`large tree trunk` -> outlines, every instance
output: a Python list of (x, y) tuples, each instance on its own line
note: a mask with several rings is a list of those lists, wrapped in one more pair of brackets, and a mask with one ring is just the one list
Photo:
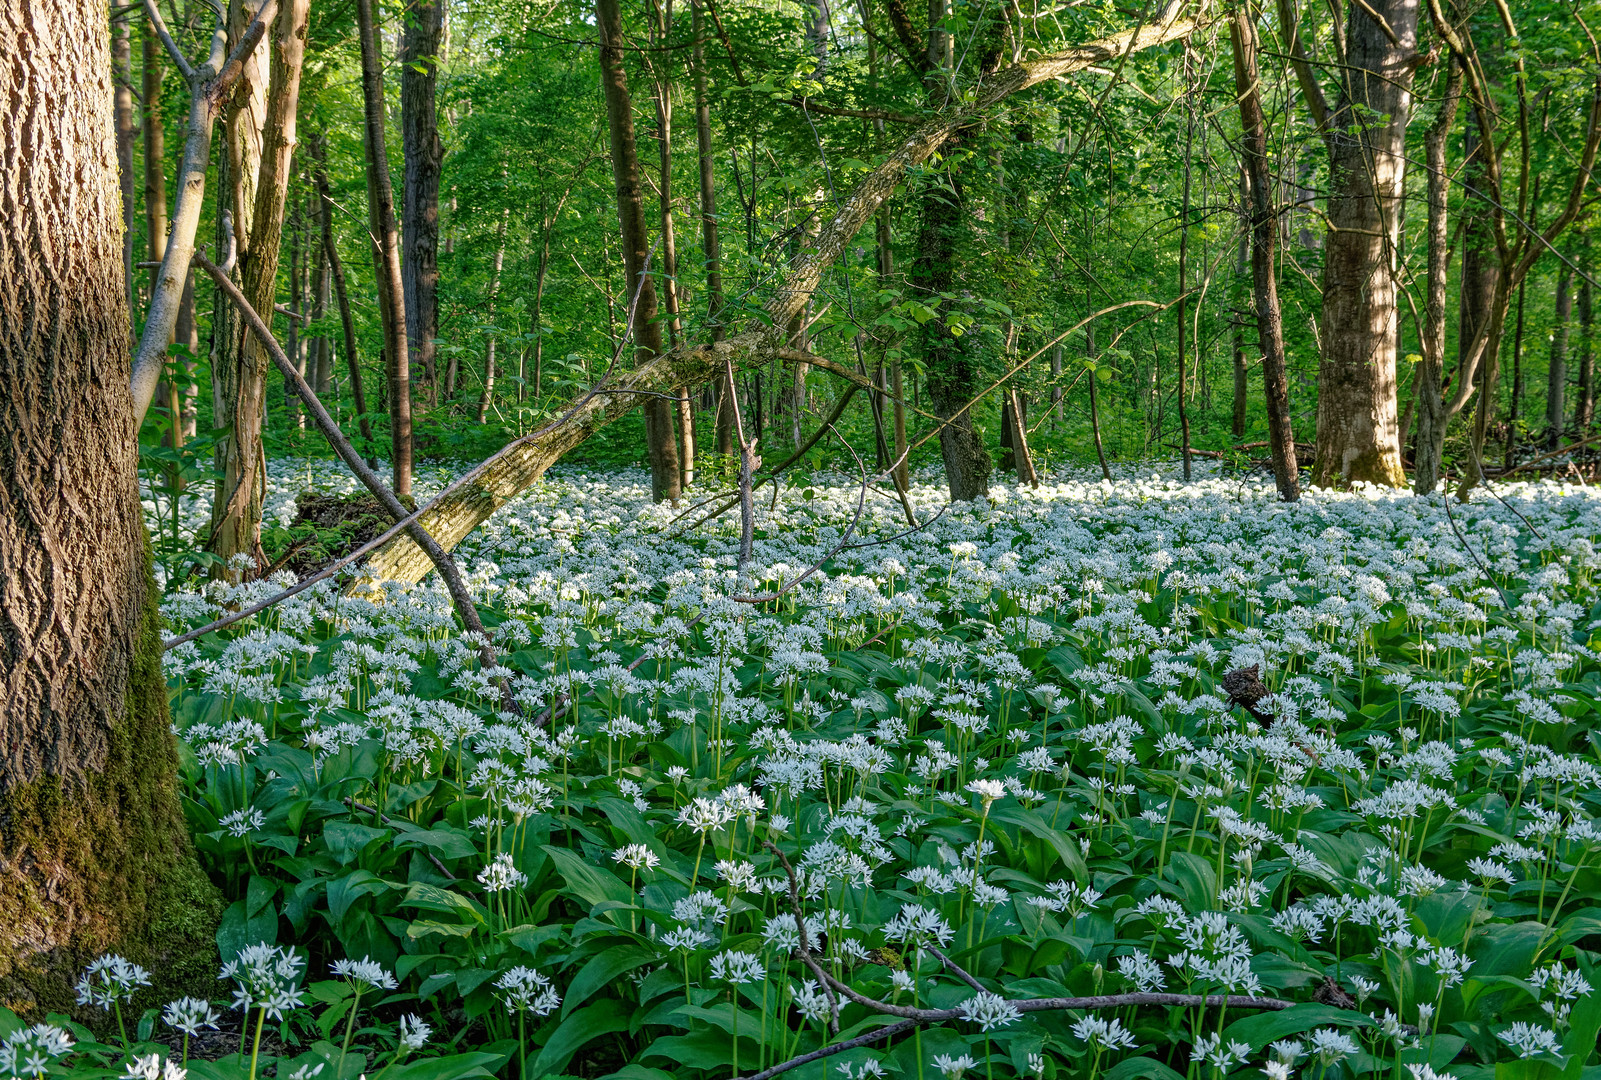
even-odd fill
[(1320, 362), (1314, 482), (1328, 487), (1363, 481), (1394, 487), (1405, 483), (1399, 444), (1396, 374), (1398, 319), (1395, 272), (1405, 160), (1405, 140), (1416, 51), (1419, 0), (1378, 0), (1348, 6), (1345, 54), (1338, 100), (1327, 121), (1330, 164), (1329, 224), (1323, 275), (1322, 357)]
[[(270, 45), (270, 88), (262, 101), (260, 140), (252, 153), (241, 153), (235, 191), (249, 188), (252, 203), (247, 218), (236, 209), (235, 232), (242, 289), (257, 311), (273, 308), (297, 122), (299, 92), (309, 14), (309, 0), (283, 0)], [(241, 337), (224, 341), (220, 370), (214, 360), (214, 380), (222, 389), (217, 395), (215, 422), (229, 431), (218, 444), (220, 484), (213, 508), (211, 550), (228, 564), (237, 554), (259, 561), (261, 517), (265, 486), (262, 428), (265, 411), (265, 380), (269, 359), (259, 343), (235, 316), (225, 323)], [(248, 157), (259, 154), (257, 170), (248, 170)], [(241, 29), (250, 17), (243, 9), (238, 13)], [(241, 84), (241, 93), (254, 90), (249, 82)], [(245, 133), (230, 131), (230, 142)], [(241, 140), (241, 151), (252, 149)]]
[[(711, 378), (731, 364), (737, 369), (757, 369), (784, 351), (781, 330), (817, 289), (822, 276), (910, 172), (928, 160), (957, 131), (978, 121), (1005, 99), (1024, 90), (1183, 37), (1198, 29), (1194, 19), (1177, 18), (1121, 32), (1050, 55), (1022, 61), (984, 81), (974, 93), (907, 134), (883, 161), (838, 200), (836, 211), (820, 232), (816, 245), (793, 263), (764, 306), (763, 315), (737, 334), (710, 344), (681, 343), (680, 348), (645, 363), (609, 385), (615, 392), (587, 396), (557, 423), (504, 449), (471, 487), (443, 501), (421, 518), (426, 528), (448, 551), (502, 505), (542, 477), (548, 468), (595, 431), (631, 412), (642, 393), (656, 393)], [(419, 581), (433, 565), (413, 542), (399, 538), (372, 553), (366, 572), (375, 579)]]
[(87, 959), (114, 950), (150, 968), (166, 1001), (181, 987), (209, 985), (216, 968), (211, 936), (217, 904), (192, 856), (176, 789), (177, 760), (161, 663), (160, 625), (137, 483), (137, 430), (127, 382), (128, 316), (106, 6), (91, 0), (34, 0), (0, 6), (0, 120), (9, 136), (0, 140), (0, 307), (0, 599), (0, 999), (31, 1021), (72, 1009), (72, 985)]
[(381, 65), (372, 0), (357, 0), (357, 17), (361, 51), (364, 112), (364, 142), (371, 242), (383, 337), (392, 462), (392, 490), (402, 499), (410, 496), (413, 453), (409, 355), (399, 237), (387, 154), (386, 117)]
[[(608, 115), (610, 144), (629, 300), (638, 295), (631, 324), (638, 362), (646, 363), (663, 353), (661, 327), (657, 319), (657, 295), (652, 278), (645, 273), (650, 247), (647, 240), (631, 99), (623, 63), (624, 42), (618, 0), (597, 0), (597, 22), (601, 36), (600, 65)], [(677, 448), (673, 428), (673, 411), (667, 398), (676, 398), (678, 383), (658, 395), (647, 396), (642, 403), (655, 500), (676, 502), (681, 492)]]
[(404, 161), (402, 223), (402, 267), (406, 338), (410, 351), (410, 370), (420, 370), (429, 402), (437, 400), (437, 379), (439, 192), (443, 148), (438, 132), (436, 92), (447, 14), (446, 0), (415, 0), (407, 5), (399, 61), (401, 73), (400, 107)]
[[(332, 297), (332, 286), (328, 254), (322, 237), (326, 231), (324, 221), (330, 209), (323, 204), (319, 190), (310, 199), (312, 222), (316, 235), (308, 241), (308, 256), (314, 268), (311, 287), (312, 319), (317, 322), (326, 318)], [(312, 341), (310, 348), (312, 359), (312, 386), (319, 396), (326, 395), (332, 387), (333, 373), (333, 354), (332, 339), (325, 333), (319, 333)]]
[(1427, 175), (1427, 221), (1426, 225), (1427, 285), (1424, 323), (1420, 335), (1421, 362), (1418, 371), (1414, 400), (1417, 404), (1418, 428), (1414, 468), (1414, 491), (1422, 496), (1433, 493), (1439, 485), (1446, 428), (1453, 414), (1444, 399), (1442, 386), (1446, 335), (1446, 306), (1450, 257), (1448, 211), (1447, 141), (1459, 107), (1462, 87), (1461, 69), (1448, 59), (1450, 66), (1445, 94), (1436, 118), (1424, 137)]
[(1241, 5), (1235, 12), (1231, 29), (1234, 54), (1235, 83), (1241, 116), (1243, 161), (1249, 178), (1251, 250), (1254, 303), (1269, 424), (1269, 441), (1279, 499), (1291, 503), (1299, 498), (1299, 472), (1289, 409), (1286, 362), (1274, 264), (1279, 234), (1272, 179), (1267, 158), (1267, 125), (1263, 107), (1257, 60), (1256, 28), (1247, 6)]
[(1568, 378), (1567, 356), (1573, 304), (1571, 264), (1564, 260), (1559, 267), (1548, 372), (1546, 418), (1548, 447), (1554, 449), (1560, 445), (1566, 423), (1566, 389)]
[(1461, 245), (1463, 253), (1459, 287), (1457, 394), (1478, 394), (1470, 439), (1472, 450), (1462, 472), (1476, 483), (1499, 370), (1499, 350), (1512, 281), (1503, 281), (1504, 271), (1496, 239), (1495, 210), (1482, 195), (1490, 190), (1491, 155), (1496, 151), (1483, 142), (1481, 121), (1471, 100), (1465, 118), (1461, 182), (1470, 193), (1465, 203)]

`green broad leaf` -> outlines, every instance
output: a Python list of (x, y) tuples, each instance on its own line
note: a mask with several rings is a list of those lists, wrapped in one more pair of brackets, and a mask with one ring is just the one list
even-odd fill
[(615, 999), (606, 999), (577, 1010), (565, 1016), (540, 1052), (530, 1072), (530, 1076), (543, 1076), (562, 1071), (577, 1051), (595, 1039), (628, 1029), (633, 1007)]
[(568, 985), (563, 1002), (563, 1015), (570, 1013), (597, 991), (624, 974), (659, 958), (659, 950), (642, 944), (628, 943), (615, 946), (591, 958)]
[(342, 877), (329, 880), (327, 886), (327, 895), (330, 917), (334, 923), (342, 922), (350, 908), (362, 896), (379, 894), (395, 887), (370, 871), (363, 869), (358, 869)]
[(550, 858), (569, 887), (583, 900), (593, 906), (608, 900), (631, 905), (635, 899), (630, 895), (627, 885), (612, 874), (585, 861), (577, 854), (567, 849), (545, 845), (541, 848)]
[(505, 1055), (481, 1052), (471, 1052), (434, 1058), (424, 1058), (394, 1069), (388, 1075), (395, 1080), (461, 1080), (465, 1078), (490, 1076), (506, 1062)]
[(992, 820), (1014, 825), (1031, 835), (1047, 842), (1060, 858), (1066, 869), (1076, 882), (1088, 882), (1089, 873), (1077, 840), (1062, 829), (1054, 829), (1038, 812), (1017, 806), (998, 805), (991, 809)]
[(388, 830), (346, 821), (329, 821), (324, 823), (323, 838), (329, 852), (342, 866), (348, 866), (357, 860), (368, 845), (390, 835)]
[(1169, 1066), (1157, 1059), (1148, 1057), (1131, 1057), (1119, 1062), (1104, 1073), (1105, 1080), (1183, 1080), (1183, 1076)]
[(472, 840), (463, 832), (442, 825), (431, 829), (404, 830), (396, 841), (396, 848), (413, 846), (426, 848), (443, 859), (472, 858), (479, 854)]
[(401, 906), (444, 913), (464, 915), (480, 926), (486, 926), (488, 922), (487, 912), (475, 901), (461, 894), (423, 882), (412, 882), (406, 896), (401, 902)]
[(1225, 1040), (1248, 1043), (1255, 1052), (1273, 1041), (1321, 1027), (1369, 1027), (1374, 1025), (1374, 1020), (1360, 1012), (1312, 1002), (1299, 1004), (1280, 1011), (1261, 1013), (1238, 1020), (1228, 1026), (1224, 1033)]
[(406, 932), (407, 938), (414, 940), (433, 935), (449, 937), (471, 937), (478, 927), (467, 924), (447, 923), (431, 920), (416, 920), (409, 925)]

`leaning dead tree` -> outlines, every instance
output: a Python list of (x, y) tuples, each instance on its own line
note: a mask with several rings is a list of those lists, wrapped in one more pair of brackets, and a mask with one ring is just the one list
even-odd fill
[[(1209, 17), (1203, 0), (1195, 15), (1179, 17), (1184, 5), (1174, 4), (1169, 18), (1052, 54), (1013, 64), (981, 82), (969, 98), (928, 119), (902, 141), (892, 154), (842, 197), (834, 214), (792, 264), (787, 275), (766, 304), (764, 317), (724, 340), (698, 344), (680, 343), (613, 381), (589, 389), (559, 422), (515, 443), (469, 487), (440, 502), (421, 520), (422, 527), (449, 551), (499, 507), (539, 480), (550, 466), (592, 434), (638, 407), (640, 401), (773, 359), (787, 344), (784, 330), (813, 296), (824, 274), (911, 171), (937, 153), (957, 132), (980, 119), (1003, 100), (1028, 88), (1181, 39), (1205, 25)], [(412, 540), (401, 535), (373, 554), (366, 567), (370, 579), (418, 581), (434, 566)]]

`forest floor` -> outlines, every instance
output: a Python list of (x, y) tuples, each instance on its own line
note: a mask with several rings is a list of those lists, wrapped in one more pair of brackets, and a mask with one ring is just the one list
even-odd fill
[[(368, 956), (399, 984), (363, 1021), (352, 1054), (376, 1067), (415, 1012), (441, 1033), (427, 1049), (482, 1050), (492, 1072), (659, 1080), (748, 1074), (894, 1021), (876, 1002), (924, 1010), (893, 1039), (850, 1048), (797, 1075), (1024, 1076), (1173, 1080), (1255, 1075), (1502, 1077), (1581, 1075), (1601, 1029), (1594, 968), (1601, 943), (1598, 722), (1601, 717), (1601, 492), (1557, 483), (1504, 484), (1464, 505), (1392, 492), (1310, 493), (1297, 505), (1277, 503), (1269, 482), (1212, 476), (1185, 483), (1166, 462), (1105, 483), (1079, 474), (947, 509), (938, 476), (914, 483), (910, 501), (924, 527), (910, 533), (899, 501), (839, 477), (758, 490), (754, 558), (739, 571), (737, 510), (697, 525), (703, 511), (652, 505), (644, 473), (561, 470), (498, 513), (458, 551), (509, 676), (504, 690), (479, 664), (436, 583), (396, 589), (380, 604), (321, 585), (246, 623), (167, 653), (189, 813), (202, 859), (232, 901), (219, 940), (225, 953), (260, 940), (298, 949), (317, 988), (285, 1040), (309, 1061), (329, 1058), (354, 981), (320, 982), (332, 961)], [(326, 463), (273, 463), (268, 519), (286, 525), (300, 492), (353, 492), (356, 482)], [(172, 592), (163, 607), (180, 630), (279, 587), (262, 582)], [(1154, 992), (1252, 995), (1221, 1010), (1174, 998), (1053, 1005), (1042, 998)], [(1254, 667), (1268, 695), (1231, 698), (1223, 677)], [(445, 481), (446, 469), (421, 470), (419, 499)]]

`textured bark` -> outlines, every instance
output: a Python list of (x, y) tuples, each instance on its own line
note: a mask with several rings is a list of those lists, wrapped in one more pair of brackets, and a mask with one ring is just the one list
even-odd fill
[[(663, 352), (656, 291), (651, 277), (644, 273), (650, 249), (647, 240), (631, 99), (623, 62), (623, 37), (618, 0), (597, 0), (597, 23), (601, 36), (600, 65), (608, 116), (609, 137), (629, 301), (638, 296), (631, 323), (637, 362), (644, 364), (660, 356)], [(681, 492), (677, 448), (673, 430), (673, 415), (667, 396), (675, 396), (679, 382), (645, 398), (641, 405), (645, 417), (647, 446), (655, 501), (677, 501)]]
[(1235, 13), (1231, 27), (1236, 92), (1241, 115), (1243, 160), (1249, 177), (1251, 253), (1254, 304), (1269, 425), (1269, 442), (1279, 499), (1290, 503), (1299, 498), (1299, 473), (1289, 409), (1287, 377), (1280, 306), (1276, 290), (1275, 261), (1279, 235), (1271, 174), (1268, 163), (1267, 124), (1263, 109), (1257, 60), (1258, 50), (1255, 24), (1244, 4)]
[(1438, 486), (1442, 467), (1443, 447), (1447, 425), (1453, 414), (1444, 398), (1442, 385), (1446, 336), (1446, 307), (1450, 257), (1448, 207), (1447, 141), (1460, 105), (1462, 78), (1460, 68), (1452, 62), (1447, 78), (1447, 87), (1436, 118), (1425, 135), (1425, 154), (1427, 175), (1427, 210), (1426, 235), (1427, 269), (1425, 316), (1420, 335), (1421, 361), (1419, 365), (1414, 396), (1417, 407), (1418, 431), (1414, 463), (1414, 491), (1421, 495), (1431, 494)]
[[(1322, 357), (1320, 365), (1314, 482), (1327, 487), (1363, 481), (1394, 487), (1405, 483), (1399, 448), (1396, 370), (1398, 329), (1397, 290), (1394, 277), (1405, 164), (1405, 140), (1416, 51), (1418, 0), (1378, 0), (1348, 6), (1340, 93), (1327, 122), (1330, 167), (1329, 224), (1323, 275)], [(1369, 10), (1382, 17), (1395, 38), (1394, 42)]]
[(444, 37), (447, 6), (445, 0), (411, 0), (406, 7), (402, 42), (398, 58), (401, 72), (400, 105), (404, 165), (402, 203), (402, 268), (406, 338), (410, 353), (410, 370), (419, 370), (430, 403), (437, 400), (439, 193), (443, 148), (438, 132), (436, 91)]
[(176, 791), (176, 757), (160, 660), (159, 627), (138, 492), (136, 429), (127, 372), (128, 313), (106, 8), (83, 0), (7, 0), (0, 11), (0, 122), (7, 133), (0, 145), (0, 257), (0, 440), (0, 777), (0, 1001), (32, 1020), (73, 1009), (72, 982), (93, 954), (113, 949), (152, 968), (167, 990), (214, 964), (206, 923), (217, 910), (190, 852)]
[(373, 12), (373, 0), (357, 0), (357, 17), (361, 51), (364, 112), (364, 144), (369, 212), (369, 222), (383, 339), (392, 464), (392, 489), (401, 498), (410, 496), (413, 453), (409, 357), (399, 236), (386, 146), (385, 111), (381, 61)]
[(1566, 389), (1568, 378), (1567, 358), (1569, 342), (1569, 329), (1573, 311), (1572, 272), (1570, 264), (1564, 260), (1560, 266), (1555, 298), (1553, 327), (1548, 369), (1546, 419), (1547, 430), (1546, 439), (1548, 447), (1554, 449), (1559, 445), (1566, 425)]
[(1494, 149), (1483, 141), (1483, 123), (1471, 102), (1465, 116), (1461, 183), (1472, 193), (1465, 203), (1461, 245), (1463, 253), (1459, 287), (1457, 394), (1478, 394), (1471, 437), (1473, 452), (1462, 470), (1476, 482), (1499, 372), (1500, 346), (1512, 281), (1505, 271), (1497, 240), (1497, 212), (1483, 195), (1493, 190), (1492, 174)]
[[(251, 204), (247, 217), (236, 202), (235, 232), (242, 289), (257, 310), (273, 308), (297, 126), (299, 92), (309, 17), (309, 0), (285, 0), (280, 5), (269, 47), (270, 89), (263, 98), (259, 143), (247, 143), (244, 132), (230, 131), (230, 142), (241, 149), (233, 191), (250, 191)], [(218, 340), (222, 346), (213, 362), (216, 425), (229, 428), (217, 447), (219, 481), (212, 514), (210, 550), (226, 562), (240, 554), (259, 561), (262, 506), (265, 491), (264, 450), (261, 439), (265, 405), (266, 353), (236, 317), (225, 319), (219, 311), (216, 322), (239, 337)], [(240, 92), (251, 92), (250, 108), (254, 109), (254, 86), (241, 82)], [(258, 154), (255, 171), (249, 170), (250, 149)], [(242, 9), (238, 18), (249, 21)]]
[[(737, 334), (710, 344), (687, 343), (638, 367), (600, 393), (583, 395), (552, 424), (504, 449), (474, 485), (438, 505), (421, 519), (426, 528), (448, 551), (499, 507), (542, 477), (548, 468), (591, 434), (637, 407), (637, 392), (657, 392), (702, 381), (732, 365), (737, 369), (763, 364), (783, 346), (782, 336), (772, 328), (785, 326), (816, 290), (823, 274), (912, 169), (926, 161), (958, 130), (981, 118), (1003, 100), (1026, 89), (1188, 35), (1201, 24), (1185, 18), (1122, 32), (1050, 55), (1018, 63), (980, 84), (971, 98), (933, 118), (908, 135), (873, 170), (840, 198), (834, 213), (821, 229), (816, 247), (802, 254), (769, 298), (762, 318)], [(373, 553), (366, 567), (372, 578), (417, 581), (432, 565), (412, 542), (398, 539)]]

